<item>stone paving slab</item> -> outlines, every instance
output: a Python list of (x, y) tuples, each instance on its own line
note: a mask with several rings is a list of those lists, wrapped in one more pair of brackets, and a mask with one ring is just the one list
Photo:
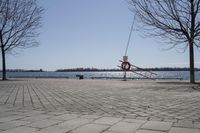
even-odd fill
[(76, 129), (77, 130), (74, 130), (70, 133), (100, 133), (104, 131), (110, 127), (107, 125), (93, 124), (88, 124), (86, 125), (81, 127)]
[(173, 123), (169, 122), (155, 121), (149, 121), (145, 123), (141, 128), (144, 129), (149, 130), (153, 130), (164, 131), (162, 132), (167, 131), (171, 128), (171, 127)]
[[(120, 118), (116, 117), (112, 117), (111, 116), (109, 121), (109, 117), (99, 116), (93, 117), (96, 115), (88, 115), (86, 116), (90, 118), (89, 119), (85, 118), (85, 115), (80, 115), (71, 119), (69, 119), (65, 120), (61, 118), (59, 119), (52, 119), (50, 118), (56, 116), (49, 114), (52, 112), (46, 112), (45, 115), (43, 111), (41, 111), (41, 116), (43, 115), (48, 116), (52, 116), (43, 118), (43, 120), (25, 121), (23, 118), (18, 120), (6, 122), (1, 122), (0, 125), (0, 132), (5, 133), (56, 133), (110, 133), (200, 133), (200, 129), (198, 128), (193, 128), (172, 126), (175, 124), (169, 123), (170, 122), (156, 121), (142, 120), (132, 119)], [(69, 116), (75, 116), (78, 114), (64, 114), (62, 115)], [(26, 117), (25, 115), (30, 111), (26, 109), (24, 117)], [(101, 123), (96, 124), (96, 121), (101, 121)], [(106, 118), (107, 120), (112, 123), (107, 124)], [(1, 113), (5, 113), (7, 112), (3, 112)], [(1, 104), (0, 109), (2, 106)], [(14, 112), (17, 113), (18, 111)]]
[(0, 81), (0, 132), (5, 133), (66, 133), (132, 133), (200, 133), (200, 88), (199, 84), (190, 85), (184, 82), (154, 81), (129, 81), (125, 82), (121, 81), (105, 80), (82, 80), (56, 79), (21, 79), (23, 80)]
[(143, 124), (133, 123), (124, 122), (120, 122), (112, 126), (109, 130), (109, 131), (123, 133), (134, 133), (138, 128), (139, 130), (139, 127)]
[(37, 131), (37, 129), (29, 127), (23, 126), (19, 126), (21, 127), (18, 127), (6, 130), (7, 131), (3, 131), (0, 133), (31, 133), (35, 131)]
[(41, 129), (52, 126), (58, 124), (62, 122), (62, 120), (58, 121), (60, 120), (56, 120), (44, 119), (46, 120), (37, 121), (27, 125), (27, 126), (36, 128)]
[(200, 130), (198, 129), (184, 128), (180, 128), (174, 127), (168, 132), (171, 133), (200, 133)]
[(69, 120), (74, 119), (79, 117), (77, 116), (81, 116), (77, 114), (63, 114), (61, 115), (55, 116), (50, 118), (50, 119), (55, 120), (64, 120), (62, 121), (66, 120)]
[(138, 133), (165, 133), (167, 132), (158, 131), (146, 130), (139, 130), (135, 132)]
[(100, 118), (98, 120), (94, 121), (94, 123), (99, 124), (103, 124), (112, 125), (120, 121), (121, 119), (122, 118), (108, 117), (104, 117)]
[(0, 123), (0, 129), (3, 130), (7, 130), (12, 128), (16, 128), (17, 127), (26, 125), (32, 122), (18, 120), (13, 120), (15, 121), (12, 121)]

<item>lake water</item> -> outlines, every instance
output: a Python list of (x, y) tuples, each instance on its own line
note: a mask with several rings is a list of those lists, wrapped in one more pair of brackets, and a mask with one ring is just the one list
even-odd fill
[[(83, 75), (85, 79), (90, 79), (93, 77), (103, 77), (118, 78), (122, 78), (124, 73), (122, 72), (7, 72), (7, 77), (10, 78), (64, 78), (77, 79), (76, 75)], [(189, 80), (189, 71), (154, 71), (157, 75), (153, 77), (158, 78), (173, 78), (177, 79), (181, 78), (184, 80)], [(127, 72), (127, 77), (130, 78), (143, 78), (143, 77), (138, 75), (131, 72)], [(197, 71), (195, 74), (195, 76), (196, 80), (200, 80), (200, 71)], [(0, 78), (2, 77), (2, 73), (0, 71)], [(144, 72), (143, 74), (145, 74)], [(148, 73), (147, 74), (148, 76)]]

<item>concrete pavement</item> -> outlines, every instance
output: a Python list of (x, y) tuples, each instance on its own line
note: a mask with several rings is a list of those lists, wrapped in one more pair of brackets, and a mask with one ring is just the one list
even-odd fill
[(123, 133), (200, 133), (200, 86), (197, 84), (191, 85), (184, 82), (150, 81), (126, 81), (128, 82), (109, 80), (81, 80), (59, 79), (15, 79), (17, 80), (5, 81), (0, 81), (0, 132), (5, 133), (52, 133)]

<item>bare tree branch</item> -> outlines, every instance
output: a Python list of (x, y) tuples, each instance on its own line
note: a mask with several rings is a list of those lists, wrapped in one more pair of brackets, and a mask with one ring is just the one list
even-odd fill
[(200, 47), (200, 0), (129, 0), (129, 2), (131, 6), (131, 10), (137, 14), (139, 22), (139, 24), (142, 24), (142, 28), (147, 31), (147, 32), (149, 36), (158, 37), (162, 38), (163, 40), (167, 40), (171, 45), (170, 49), (175, 47), (181, 44), (185, 44), (184, 50), (188, 47), (189, 47), (190, 53), (190, 60), (191, 78), (191, 82), (194, 82), (194, 59), (193, 46)]
[[(12, 48), (14, 44), (15, 46), (13, 47), (31, 47), (29, 46), (36, 43), (34, 41), (27, 38), (28, 36), (33, 38), (37, 36), (36, 31), (41, 25), (41, 14), (43, 11), (43, 9), (42, 8), (37, 6), (36, 0), (30, 0), (26, 1), (22, 0), (2, 0), (1, 6), (2, 4), (5, 5), (7, 5), (2, 7), (3, 8), (2, 10), (4, 11), (2, 16), (1, 17), (3, 21), (0, 23), (3, 39), (3, 47), (5, 47), (6, 52), (11, 46)], [(16, 43), (16, 40), (18, 40), (17, 42), (21, 40), (24, 40), (21, 42), (25, 42), (23, 43)], [(23, 41), (27, 40), (26, 42)], [(26, 45), (23, 44), (27, 43), (26, 44)]]
[[(37, 0), (0, 0), (0, 49), (2, 53), (3, 64), (3, 68), (5, 72), (5, 53), (9, 51), (9, 52), (16, 48), (28, 48), (33, 46), (37, 46), (38, 44), (35, 38), (39, 35), (37, 29), (41, 27), (41, 16), (43, 12), (43, 8), (39, 6), (38, 5)], [(6, 75), (2, 76), (5, 77), (5, 76)]]

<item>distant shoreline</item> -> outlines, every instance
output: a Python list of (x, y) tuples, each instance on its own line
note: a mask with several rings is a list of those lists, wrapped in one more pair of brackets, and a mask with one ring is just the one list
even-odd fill
[[(57, 72), (119, 72), (124, 70), (121, 69), (95, 69), (97, 70), (89, 69), (79, 69), (81, 70), (77, 69), (61, 69), (54, 71)], [(135, 71), (190, 71), (190, 69), (188, 68), (143, 68), (139, 69), (135, 69)], [(195, 68), (195, 71), (200, 71), (200, 68)]]
[[(119, 69), (105, 69), (89, 68), (73, 68), (71, 69), (59, 69), (55, 71), (46, 71), (42, 69), (36, 70), (32, 70), (16, 69), (8, 69), (7, 72), (119, 72), (123, 70)], [(188, 71), (191, 69), (187, 68), (180, 68), (176, 67), (178, 68), (168, 67), (162, 67), (160, 68), (143, 68), (135, 69), (135, 71)], [(195, 68), (195, 71), (200, 71), (200, 68)], [(0, 70), (1, 73), (3, 71), (1, 70)]]

